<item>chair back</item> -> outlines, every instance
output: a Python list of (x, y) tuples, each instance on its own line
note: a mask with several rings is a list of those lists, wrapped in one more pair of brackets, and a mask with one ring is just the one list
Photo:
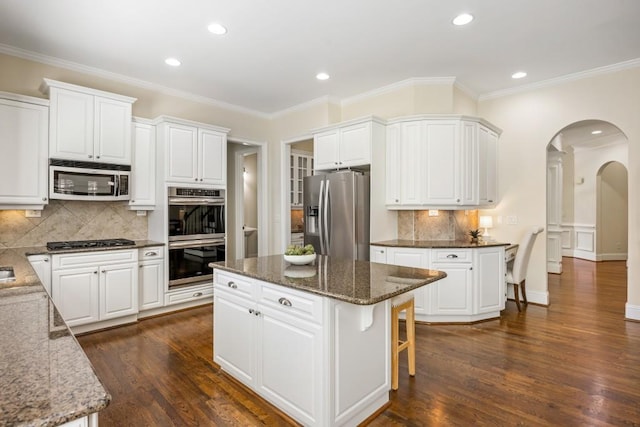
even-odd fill
[(512, 271), (512, 277), (513, 283), (521, 283), (526, 277), (529, 261), (534, 243), (538, 234), (544, 230), (544, 228), (536, 226), (531, 229), (522, 239), (519, 244), (514, 261)]

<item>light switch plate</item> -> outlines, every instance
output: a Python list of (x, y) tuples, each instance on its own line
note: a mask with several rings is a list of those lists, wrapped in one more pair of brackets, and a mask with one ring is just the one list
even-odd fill
[(136, 211), (137, 216), (147, 216), (147, 212), (144, 210), (140, 210)]
[(516, 225), (518, 222), (518, 217), (514, 215), (511, 215), (506, 217), (506, 223), (510, 225)]
[(42, 212), (39, 210), (25, 210), (25, 217), (28, 218), (40, 218)]
[(430, 210), (432, 209), (428, 210), (428, 216), (431, 217), (438, 216), (439, 214), (438, 210)]

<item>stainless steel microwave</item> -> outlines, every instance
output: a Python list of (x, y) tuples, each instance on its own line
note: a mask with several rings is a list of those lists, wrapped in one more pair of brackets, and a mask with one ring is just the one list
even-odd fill
[(130, 199), (130, 174), (131, 166), (123, 165), (89, 162), (84, 162), (54, 159), (50, 159), (49, 174), (49, 199), (106, 201), (125, 200)]

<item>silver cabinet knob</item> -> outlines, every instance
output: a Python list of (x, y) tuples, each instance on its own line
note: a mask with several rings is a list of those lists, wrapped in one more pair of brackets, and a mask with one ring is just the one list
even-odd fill
[(43, 196), (42, 201), (47, 201), (47, 199), (48, 198), (44, 197)]
[(199, 297), (203, 295), (203, 293), (201, 292), (197, 292), (193, 294), (193, 297)]
[(157, 256), (158, 254), (158, 253), (154, 251), (150, 251), (145, 253), (145, 256)]
[(198, 180), (198, 178), (193, 179), (197, 182)]
[(88, 155), (88, 158), (91, 158), (89, 159), (93, 158), (93, 155)]
[(100, 156), (96, 156), (96, 159), (100, 159)]
[(445, 257), (449, 259), (455, 259), (459, 257), (455, 254), (450, 254)]
[(291, 307), (292, 305), (291, 301), (286, 298), (282, 297), (280, 298), (279, 298), (278, 302), (282, 305), (286, 306)]
[(237, 289), (237, 285), (232, 281), (228, 282), (228, 287), (229, 287), (233, 289)]

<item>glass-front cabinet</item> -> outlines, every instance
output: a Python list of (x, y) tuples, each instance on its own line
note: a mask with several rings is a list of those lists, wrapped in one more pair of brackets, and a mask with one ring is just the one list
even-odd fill
[(290, 203), (292, 208), (301, 207), (303, 206), (303, 180), (305, 176), (313, 175), (314, 162), (312, 153), (300, 151), (292, 151), (290, 158)]

